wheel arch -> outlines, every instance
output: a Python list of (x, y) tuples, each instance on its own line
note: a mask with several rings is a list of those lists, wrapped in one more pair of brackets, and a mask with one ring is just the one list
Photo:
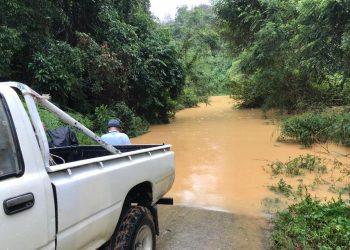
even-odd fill
[(152, 205), (153, 197), (153, 190), (152, 183), (148, 181), (146, 181), (136, 185), (132, 188), (128, 192), (124, 201), (123, 207), (128, 206), (135, 203), (141, 206), (145, 206), (147, 207)]

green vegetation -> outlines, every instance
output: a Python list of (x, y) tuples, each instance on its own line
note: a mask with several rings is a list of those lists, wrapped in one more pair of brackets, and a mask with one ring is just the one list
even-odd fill
[(343, 195), (344, 194), (350, 194), (350, 184), (345, 185), (340, 187), (333, 184), (329, 187), (329, 191), (333, 192), (334, 193)]
[(279, 1), (263, 0), (216, 0), (215, 5), (215, 10), (220, 19), (221, 30), (236, 57), (232, 64), (230, 71), (231, 85), (231, 93), (236, 98), (243, 99), (243, 106), (266, 107), (276, 107), (287, 111), (304, 110), (310, 107), (314, 107), (349, 104), (350, 99), (349, 88), (350, 79), (349, 62), (348, 58), (350, 54), (350, 1), (324, 0)]
[(17, 81), (25, 83), (40, 93), (49, 93), (52, 97), (52, 101), (62, 108), (89, 118), (94, 121), (91, 127), (98, 132), (104, 131), (106, 119), (118, 116), (124, 123), (125, 129), (132, 137), (146, 132), (150, 123), (165, 123), (170, 121), (178, 109), (195, 106), (200, 102), (207, 102), (210, 95), (227, 93), (226, 85), (228, 81), (227, 70), (230, 66), (231, 58), (227, 56), (226, 46), (216, 28), (216, 18), (211, 6), (203, 5), (190, 10), (185, 7), (179, 8), (176, 19), (166, 24), (158, 24), (150, 12), (150, 0), (128, 1), (124, 0), (52, 1), (12, 1), (4, 0), (0, 4), (0, 81)]
[(178, 9), (175, 20), (166, 24), (173, 36), (173, 43), (179, 52), (180, 58), (184, 66), (185, 76), (185, 87), (179, 99), (179, 103), (180, 107), (191, 107), (195, 106), (200, 102), (204, 102), (208, 103), (208, 97), (211, 95), (228, 94), (227, 85), (229, 81), (227, 71), (230, 66), (232, 58), (228, 55), (227, 46), (219, 34), (216, 27), (216, 19), (211, 6), (206, 5), (202, 5), (188, 10), (186, 6)]
[(237, 99), (241, 99), (243, 107), (277, 108), (290, 113), (309, 111), (309, 113), (287, 119), (282, 123), (282, 135), (296, 140), (306, 146), (319, 142), (331, 141), (345, 145), (350, 145), (349, 139), (350, 122), (348, 110), (334, 115), (322, 112), (327, 107), (350, 105), (350, 69), (349, 65), (350, 45), (350, 2), (333, 0), (272, 1), (268, 0), (241, 1), (217, 0), (215, 4), (215, 10), (219, 18), (218, 22), (221, 29), (221, 33), (226, 39), (235, 57), (229, 70), (231, 95)]
[(332, 201), (325, 204), (313, 199), (308, 196), (298, 204), (290, 206), (286, 211), (278, 213), (274, 221), (274, 229), (271, 236), (272, 244), (271, 249), (350, 249), (350, 200), (346, 201), (339, 198), (337, 201)]
[(293, 159), (292, 159), (285, 163), (278, 161), (277, 161), (267, 165), (271, 168), (271, 172), (273, 176), (277, 175), (284, 174), (288, 176), (297, 176), (304, 175), (306, 171), (310, 172), (325, 173), (327, 170), (327, 166), (322, 163), (322, 159), (316, 156), (311, 155), (307, 154), (308, 155), (302, 155)]
[[(0, 81), (12, 80), (26, 83), (41, 93), (49, 93), (55, 103), (89, 128), (101, 134), (105, 132), (107, 120), (118, 116), (123, 122), (124, 131), (133, 137), (148, 131), (149, 123), (167, 123), (178, 109), (195, 106), (200, 102), (208, 102), (208, 96), (215, 94), (230, 94), (233, 98), (242, 100), (242, 107), (276, 108), (292, 114), (307, 111), (303, 114), (287, 118), (281, 123), (281, 137), (285, 139), (291, 138), (308, 147), (315, 143), (334, 142), (350, 147), (350, 117), (349, 113), (350, 95), (350, 1), (340, 0), (214, 0), (214, 8), (204, 5), (191, 9), (180, 7), (175, 20), (165, 24), (159, 24), (151, 17), (149, 0), (77, 0), (39, 1), (2, 0), (0, 4)], [(267, 198), (263, 202), (267, 207), (282, 209), (292, 201), (299, 202), (278, 213), (274, 221), (271, 249), (350, 249), (350, 201), (340, 199), (326, 203), (310, 198), (309, 190), (315, 191), (320, 185), (328, 185), (328, 190), (341, 195), (349, 194), (350, 186), (342, 180), (343, 176), (350, 177), (350, 168), (334, 160), (331, 167), (321, 158), (309, 155), (303, 155), (285, 162), (277, 161), (268, 165), (272, 177), (280, 179), (277, 183), (268, 187), (279, 198)], [(63, 126), (59, 120), (40, 106), (39, 110), (47, 129)], [(311, 174), (317, 174), (312, 183), (304, 183), (304, 179), (298, 179), (298, 185), (291, 186), (281, 175), (293, 178)], [(76, 130), (80, 145), (93, 143)], [(339, 175), (341, 179), (326, 178), (327, 173)], [(339, 111), (326, 108), (343, 106)]]
[(270, 188), (268, 189), (278, 194), (281, 194), (287, 197), (289, 197), (292, 193), (292, 186), (288, 184), (282, 179), (280, 179), (276, 186), (271, 186), (267, 187)]
[[(84, 116), (79, 113), (72, 111), (67, 113), (91, 130), (92, 130), (101, 135), (107, 132), (107, 122), (114, 117), (118, 117), (122, 120), (123, 132), (127, 133), (131, 137), (146, 133), (149, 127), (149, 123), (143, 119), (135, 115), (124, 103), (118, 103), (112, 107), (114, 108), (109, 108), (104, 105), (97, 107), (94, 114), (88, 116)], [(44, 107), (39, 106), (38, 108), (40, 116), (45, 126), (48, 130), (63, 126), (67, 126), (57, 117), (52, 113), (43, 108)], [(80, 131), (76, 129), (72, 128), (75, 131), (79, 144), (84, 145), (97, 144), (94, 142)]]
[(106, 126), (107, 122), (114, 117), (118, 117), (122, 122), (123, 129), (125, 133), (132, 137), (145, 133), (149, 127), (149, 123), (145, 120), (140, 117), (136, 116), (130, 108), (123, 103), (117, 103), (111, 107), (107, 107), (105, 104), (95, 109), (94, 121), (95, 130), (102, 134), (106, 131), (107, 127)]
[[(279, 178), (279, 180), (276, 184), (267, 186), (269, 187), (267, 188), (277, 194), (280, 194), (286, 197), (290, 197), (295, 200), (299, 200), (309, 194), (309, 189), (314, 191), (321, 186), (326, 186), (330, 192), (340, 195), (349, 193), (349, 184), (346, 183), (350, 176), (350, 167), (346, 164), (341, 163), (337, 159), (331, 160), (324, 158), (323, 159), (317, 156), (307, 154), (305, 155), (301, 155), (285, 162), (277, 161), (271, 163), (264, 167), (265, 171), (270, 174), (272, 178)], [(293, 186), (287, 183), (281, 176), (285, 176), (293, 180), (293, 178), (298, 177), (298, 185), (294, 184)], [(313, 181), (308, 181), (304, 184), (304, 176), (307, 174), (312, 177)]]
[[(268, 198), (263, 200), (263, 204), (268, 212), (277, 214), (273, 219), (274, 226), (271, 236), (271, 242), (270, 249), (348, 249), (350, 245), (350, 200), (343, 200), (340, 195), (347, 197), (350, 193), (348, 183), (344, 187), (345, 177), (350, 175), (349, 168), (337, 160), (332, 161), (315, 156), (309, 155), (302, 155), (284, 163), (279, 161), (269, 164), (267, 169), (273, 177), (285, 175), (291, 178), (305, 174), (305, 172), (317, 174), (311, 183), (304, 183), (304, 179), (298, 179), (298, 184), (293, 186), (289, 184), (281, 177), (275, 185), (267, 186), (270, 190), (279, 196), (279, 198)], [(338, 200), (334, 200), (327, 202), (322, 202), (316, 198), (311, 198), (310, 190), (314, 191), (321, 186), (328, 186), (329, 191), (333, 192), (339, 195)], [(329, 176), (327, 176), (327, 168), (329, 172)]]
[[(152, 123), (167, 122), (174, 115), (176, 108), (176, 100), (182, 92), (185, 77), (183, 67), (175, 48), (171, 43), (172, 38), (170, 33), (154, 21), (150, 13), (148, 0), (137, 0), (133, 1), (119, 0), (102, 0), (32, 1), (6, 0), (0, 2), (0, 80), (20, 81), (28, 84), (40, 93), (49, 93), (52, 97), (53, 101), (63, 108), (73, 110), (84, 115), (93, 115), (96, 107), (106, 106), (113, 111), (118, 103), (128, 106), (135, 115)], [(134, 124), (143, 122), (134, 119)]]
[(290, 138), (294, 139), (302, 144), (306, 146), (310, 146), (314, 143), (323, 143), (329, 141), (348, 146), (350, 146), (350, 115), (346, 112), (331, 112), (327, 112), (317, 113), (306, 113), (288, 118), (283, 121), (281, 125), (281, 133), (282, 137)]
[[(64, 126), (68, 126), (59, 119), (52, 113), (40, 106), (38, 106), (39, 116), (40, 114), (41, 119), (45, 126), (45, 129), (49, 130)], [(92, 120), (85, 116), (80, 115), (82, 114), (71, 112), (67, 112), (68, 114), (78, 121), (86, 126), (87, 128), (92, 129), (93, 125), (93, 124)], [(78, 140), (79, 144), (84, 145), (97, 144), (94, 142), (80, 131), (74, 129), (74, 131)]]

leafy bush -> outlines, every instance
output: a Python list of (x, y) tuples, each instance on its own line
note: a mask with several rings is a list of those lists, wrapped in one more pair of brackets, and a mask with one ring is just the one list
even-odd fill
[(226, 85), (229, 81), (226, 72), (231, 63), (231, 54), (227, 52), (227, 44), (223, 42), (216, 28), (215, 16), (212, 7), (207, 5), (203, 5), (190, 9), (181, 6), (177, 11), (176, 17), (174, 21), (167, 24), (170, 30), (173, 34), (174, 41), (173, 42), (179, 52), (179, 58), (184, 66), (185, 74), (185, 88), (178, 100), (180, 106), (187, 107), (195, 107), (199, 102), (203, 102), (207, 103), (210, 95), (227, 93)]
[[(119, 118), (122, 122), (123, 128), (125, 133), (132, 137), (143, 134), (147, 132), (150, 124), (145, 120), (140, 117), (136, 116), (134, 112), (123, 103), (118, 103), (111, 107), (104, 105), (97, 107), (95, 111), (95, 115), (91, 117), (72, 111), (67, 113), (75, 119), (81, 123), (89, 129), (97, 133), (104, 134), (107, 130), (107, 124), (110, 119), (115, 118)], [(64, 126), (65, 127), (69, 126), (60, 120), (56, 115), (39, 105), (38, 110), (41, 118), (47, 130), (53, 129)], [(77, 137), (79, 144), (83, 145), (87, 145), (96, 144), (95, 142), (80, 131), (71, 126), (74, 131)]]
[(83, 67), (82, 63), (80, 50), (72, 47), (68, 44), (64, 42), (52, 42), (43, 51), (37, 52), (33, 57), (33, 61), (29, 65), (29, 69), (33, 72), (35, 81), (34, 82), (34, 88), (40, 93), (47, 93), (53, 96), (53, 101), (60, 103), (63, 106), (73, 108), (79, 111), (88, 111), (84, 107), (86, 106), (85, 99), (84, 100), (85, 94), (82, 82)]
[(39, 106), (38, 109), (40, 117), (43, 123), (44, 123), (45, 129), (49, 129), (48, 130), (63, 126), (65, 126), (65, 123), (64, 123), (55, 115), (49, 111), (48, 111), (42, 107)]
[[(149, 10), (150, 6), (148, 1), (137, 0), (133, 1), (124, 0), (112, 1), (79, 1), (67, 0), (63, 5), (61, 1), (36, 1), (4, 0), (0, 3), (1, 22), (0, 29), (0, 79), (24, 82), (40, 93), (50, 94), (52, 98), (60, 107), (73, 110), (86, 115), (92, 115), (96, 107), (103, 105), (112, 106), (119, 102), (125, 102), (139, 116), (155, 123), (168, 122), (175, 111), (174, 103), (181, 92), (185, 79), (183, 66), (179, 59), (179, 54), (171, 43), (171, 34), (164, 32), (160, 25), (156, 23)], [(137, 118), (132, 124), (139, 124), (143, 122)]]
[(226, 0), (217, 0), (214, 4), (214, 8), (219, 18), (218, 22), (221, 32), (231, 47), (235, 56), (235, 60), (230, 70), (231, 86), (231, 95), (242, 99), (243, 106), (268, 107), (274, 107), (289, 111), (304, 110), (311, 106), (315, 106), (320, 104), (328, 106), (337, 105), (348, 105), (350, 101), (348, 88), (350, 80), (348, 55), (350, 55), (350, 34), (349, 30), (350, 16), (350, 1), (322, 0), (284, 1), (242, 0), (238, 1)]
[(308, 147), (317, 142), (323, 143), (327, 141), (330, 141), (348, 146), (350, 145), (350, 114), (344, 112), (331, 114), (327, 112), (322, 113), (307, 113), (291, 117), (284, 120), (281, 125), (281, 133), (282, 137), (287, 137), (295, 139), (303, 145)]
[[(60, 127), (69, 127), (68, 125), (63, 122), (55, 115), (51, 112), (40, 106), (39, 105), (38, 109), (41, 119), (45, 126), (45, 129), (50, 130), (50, 129), (54, 129)], [(75, 112), (67, 112), (68, 114), (78, 121), (91, 130), (93, 126), (93, 121), (87, 117)], [(70, 128), (74, 130), (74, 131), (80, 145), (87, 145), (96, 144), (96, 142), (95, 142), (80, 131), (72, 127)]]
[(323, 204), (319, 201), (312, 199), (308, 196), (298, 204), (293, 205), (283, 212), (279, 212), (273, 221), (274, 227), (271, 237), (271, 249), (336, 249), (350, 249), (350, 200), (345, 201), (340, 198), (336, 201), (333, 201)]
[(350, 146), (350, 114), (346, 113), (343, 113), (333, 116), (333, 123), (329, 132), (331, 140), (334, 142), (348, 146)]
[(0, 26), (0, 79), (7, 80), (9, 80), (9, 78), (11, 74), (11, 69), (13, 61), (13, 59), (16, 53), (20, 50), (23, 45), (23, 44), (20, 39), (20, 35), (18, 31), (5, 26)]
[(307, 113), (289, 118), (288, 118), (282, 122), (281, 127), (282, 136), (294, 138), (299, 142), (305, 146), (310, 146), (316, 142), (326, 142), (328, 138), (329, 131), (333, 123), (333, 121), (331, 117), (327, 115), (316, 114), (312, 113)]
[(124, 103), (118, 103), (109, 107), (105, 105), (100, 106), (95, 109), (94, 122), (95, 130), (102, 134), (107, 132), (107, 124), (110, 119), (116, 118), (120, 119), (122, 123), (122, 127), (123, 131), (131, 137), (136, 137), (134, 136), (140, 135), (147, 132), (149, 127), (149, 123), (145, 120), (140, 117), (136, 116), (134, 112)]
[(198, 96), (196, 94), (192, 88), (186, 87), (183, 89), (183, 93), (180, 96), (178, 100), (178, 101), (182, 106), (183, 108), (187, 108), (196, 107), (200, 100)]

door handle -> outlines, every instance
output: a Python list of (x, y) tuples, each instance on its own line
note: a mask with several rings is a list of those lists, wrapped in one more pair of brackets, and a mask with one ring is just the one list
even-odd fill
[(15, 197), (14, 197), (7, 199), (3, 202), (3, 206), (4, 210), (7, 215), (11, 215), (28, 209), (34, 206), (35, 201), (34, 196), (32, 193), (28, 193)]

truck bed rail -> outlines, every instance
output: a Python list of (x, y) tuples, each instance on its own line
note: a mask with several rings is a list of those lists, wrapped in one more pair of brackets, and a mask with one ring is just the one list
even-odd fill
[(132, 161), (132, 157), (137, 155), (148, 154), (152, 157), (152, 153), (161, 152), (161, 151), (166, 152), (170, 151), (170, 149), (171, 145), (166, 144), (166, 145), (157, 146), (144, 149), (135, 150), (135, 151), (126, 152), (116, 155), (110, 155), (94, 158), (83, 160), (76, 161), (62, 164), (51, 166), (46, 167), (46, 171), (50, 173), (71, 169), (78, 167), (82, 167), (82, 166), (96, 163), (100, 165), (102, 168), (101, 164), (106, 161), (123, 158), (127, 158)]

